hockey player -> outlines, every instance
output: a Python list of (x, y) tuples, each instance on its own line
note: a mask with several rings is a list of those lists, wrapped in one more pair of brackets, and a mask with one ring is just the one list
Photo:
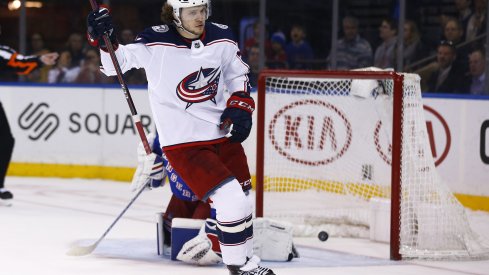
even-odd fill
[(170, 246), (171, 232), (171, 224), (173, 218), (206, 219), (211, 217), (211, 211), (209, 203), (199, 200), (186, 184), (180, 177), (169, 163), (166, 157), (163, 153), (159, 143), (158, 135), (150, 134), (146, 136), (152, 152), (148, 157), (142, 143), (140, 143), (137, 150), (138, 160), (138, 166), (132, 180), (131, 189), (134, 192), (145, 186), (149, 189), (153, 189), (163, 186), (166, 176), (169, 179), (172, 195), (164, 214), (164, 224), (163, 228), (165, 237), (164, 241), (167, 246)]
[[(217, 237), (216, 227), (215, 212), (210, 203), (201, 201), (195, 196), (168, 161), (159, 146), (158, 135), (149, 134), (147, 138), (152, 152), (148, 157), (141, 142), (137, 148), (138, 166), (132, 180), (131, 187), (133, 192), (139, 190), (145, 186), (150, 190), (164, 185), (165, 177), (169, 180), (172, 196), (163, 215), (163, 229), (163, 245), (171, 247), (172, 218), (202, 219), (206, 221), (196, 237), (186, 242), (176, 257), (177, 259), (188, 263), (200, 265), (211, 265), (221, 262), (221, 252)], [(262, 218), (256, 220), (254, 226), (254, 251), (262, 260), (279, 261), (289, 261), (298, 256), (292, 241), (292, 226), (272, 220)]]
[[(26, 75), (43, 65), (53, 65), (58, 57), (58, 53), (50, 53), (39, 56), (24, 56), (18, 53), (10, 47), (4, 45), (0, 45), (0, 70), (4, 75), (4, 72), (11, 73), (15, 73), (18, 75)], [(14, 139), (11, 133), (9, 124), (1, 102), (0, 103), (0, 201), (7, 201), (13, 198), (13, 194), (3, 186), (6, 174), (10, 161), (14, 145)], [(1, 34), (1, 24), (0, 26), (0, 36)]]
[[(162, 9), (162, 19), (167, 25), (154, 26), (145, 30), (137, 36), (135, 43), (127, 45), (118, 45), (109, 11), (105, 7), (90, 13), (87, 18), (89, 39), (101, 47), (101, 57), (104, 73), (111, 75), (117, 74), (108, 53), (104, 50), (106, 46), (101, 38), (103, 34), (108, 34), (123, 73), (132, 68), (144, 68), (148, 79), (149, 100), (157, 130), (160, 134), (159, 141), (169, 161), (198, 198), (203, 201), (210, 199), (213, 203), (216, 210), (217, 227), (223, 262), (227, 265), (230, 274), (255, 274), (268, 275), (275, 274), (270, 269), (259, 266), (259, 259), (253, 253), (252, 204), (248, 192), (251, 187), (250, 175), (244, 150), (241, 144), (250, 134), (252, 123), (252, 113), (256, 105), (249, 94), (248, 67), (241, 59), (239, 49), (228, 26), (206, 22), (210, 12), (209, 0), (188, 1), (180, 0), (167, 0)], [(230, 93), (230, 98), (226, 101), (224, 85)]]
[[(138, 160), (138, 166), (132, 180), (131, 187), (133, 192), (139, 190), (145, 186), (149, 189), (153, 189), (163, 186), (167, 177), (169, 181), (172, 195), (163, 216), (163, 242), (165, 246), (170, 247), (171, 245), (172, 222), (173, 218), (179, 218), (198, 219), (205, 220), (209, 218), (211, 223), (215, 224), (215, 210), (211, 215), (211, 208), (209, 203), (199, 200), (177, 173), (174, 168), (170, 165), (159, 144), (158, 135), (150, 134), (147, 137), (152, 153), (148, 157), (142, 143), (140, 143), (137, 150)], [(214, 245), (206, 245), (204, 249), (200, 249), (189, 253), (183, 258), (177, 256), (177, 259), (190, 263), (201, 265), (208, 265), (220, 262), (220, 249), (217, 240), (216, 232), (211, 232), (202, 231), (202, 235), (206, 235), (201, 242), (210, 243)]]

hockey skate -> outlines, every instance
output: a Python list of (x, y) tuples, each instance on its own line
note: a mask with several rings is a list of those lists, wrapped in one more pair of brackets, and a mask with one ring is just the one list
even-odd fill
[(242, 266), (231, 265), (227, 265), (228, 270), (229, 268), (230, 275), (275, 275), (275, 274), (271, 269), (259, 266), (258, 264), (260, 260), (257, 256), (254, 256), (250, 259)]
[(0, 191), (0, 206), (11, 206), (11, 201), (13, 197), (13, 194), (9, 191), (5, 189), (1, 188)]
[(11, 192), (6, 189), (0, 188), (0, 199), (4, 200), (8, 200), (13, 198), (13, 194)]

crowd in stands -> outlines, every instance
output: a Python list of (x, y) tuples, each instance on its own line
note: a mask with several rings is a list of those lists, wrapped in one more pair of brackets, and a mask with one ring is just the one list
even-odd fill
[[(406, 20), (403, 27), (403, 72), (412, 72), (422, 75), (422, 91), (434, 93), (451, 93), (489, 95), (489, 87), (485, 87), (485, 53), (488, 46), (484, 45), (487, 22), (487, 0), (454, 0), (457, 11), (457, 17), (440, 15), (440, 36), (435, 44), (426, 43), (422, 38), (417, 23), (413, 20)], [(397, 21), (392, 18), (384, 18), (381, 22), (378, 29), (378, 36), (381, 42), (377, 47), (372, 47), (373, 43), (362, 37), (359, 31), (359, 20), (352, 16), (345, 16), (341, 22), (342, 34), (337, 43), (336, 55), (329, 54), (320, 69), (341, 70), (347, 70), (372, 66), (385, 69), (390, 68), (395, 69), (397, 64), (398, 30)], [(279, 68), (288, 69), (317, 69), (318, 60), (307, 40), (306, 29), (300, 25), (293, 25), (290, 30), (288, 44), (285, 34), (281, 31), (273, 33), (265, 43), (266, 62), (264, 67), (275, 69)], [(257, 38), (259, 34), (255, 25), (255, 36), (247, 40), (244, 46), (244, 55), (250, 65), (252, 74), (251, 81), (255, 86), (258, 72), (259, 50)]]
[[(434, 93), (464, 93), (489, 95), (489, 88), (485, 86), (485, 70), (487, 46), (484, 45), (487, 22), (487, 0), (454, 0), (457, 11), (457, 16), (440, 16), (440, 36), (436, 44), (424, 42), (418, 24), (413, 20), (406, 20), (404, 25), (403, 48), (403, 71), (418, 73), (422, 79), (422, 91)], [(397, 61), (398, 33), (397, 19), (383, 18), (378, 27), (378, 41), (369, 41), (361, 35), (359, 20), (353, 16), (347, 15), (341, 19), (341, 34), (337, 44), (335, 57), (330, 53), (325, 57), (316, 56), (307, 36), (307, 30), (303, 25), (295, 24), (286, 30), (280, 29), (270, 34), (265, 32), (265, 68), (300, 70), (314, 69), (345, 70), (373, 66), (381, 68), (396, 68)], [(117, 83), (117, 79), (107, 77), (99, 72), (100, 56), (99, 51), (87, 45), (83, 34), (74, 33), (69, 36), (64, 47), (60, 49), (45, 49), (42, 34), (36, 33), (30, 36), (30, 50), (28, 54), (42, 54), (52, 50), (58, 50), (60, 57), (56, 65), (39, 70), (29, 76), (27, 81), (50, 83)], [(254, 21), (252, 34), (240, 46), (243, 57), (250, 67), (250, 79), (252, 86), (256, 86), (260, 67), (259, 32), (259, 21)], [(128, 71), (125, 75), (127, 84), (146, 84), (144, 69)], [(121, 44), (133, 43), (135, 35), (131, 29), (123, 29), (118, 35)]]
[[(26, 81), (35, 83), (68, 84), (72, 83), (81, 84), (106, 84), (117, 83), (116, 77), (108, 77), (100, 72), (100, 54), (98, 49), (90, 46), (86, 42), (85, 34), (77, 33), (72, 33), (67, 39), (66, 43), (61, 48), (57, 50), (59, 53), (59, 57), (55, 65), (51, 66), (45, 66), (34, 72), (27, 77)], [(28, 55), (39, 55), (53, 51), (45, 46), (45, 42), (42, 35), (38, 33), (33, 33), (28, 41), (30, 41)], [(125, 81), (129, 84), (146, 84), (146, 79), (144, 70), (132, 70), (125, 73)], [(124, 44), (133, 43), (135, 36), (132, 30), (125, 29), (120, 32), (119, 43)]]
[[(434, 93), (451, 93), (485, 95), (489, 95), (489, 89), (485, 87), (485, 53), (487, 48), (480, 37), (485, 34), (486, 18), (470, 11), (468, 17), (466, 9), (462, 9), (458, 18), (444, 16), (441, 27), (443, 31), (438, 43), (432, 47), (423, 42), (416, 22), (412, 20), (406, 20), (404, 25), (403, 56), (404, 72), (412, 72), (420, 74), (422, 78), (422, 91)], [(330, 52), (326, 60), (324, 69), (347, 70), (372, 66), (385, 69), (390, 68), (396, 68), (397, 60), (397, 21), (390, 18), (383, 19), (379, 27), (379, 37), (382, 41), (374, 50), (369, 42), (359, 34), (359, 21), (355, 17), (347, 16), (342, 19), (342, 31), (343, 35), (338, 41), (335, 59)], [(285, 35), (281, 32), (273, 33), (265, 43), (266, 62), (265, 67), (275, 69), (311, 69), (314, 61), (314, 53), (306, 38), (306, 31), (301, 25), (294, 25), (290, 31), (290, 42), (286, 43)], [(251, 69), (251, 82), (255, 86), (259, 69), (259, 46), (254, 36), (245, 42), (244, 55)], [(435, 57), (433, 61), (421, 67), (411, 66), (431, 55)], [(479, 6), (479, 11), (485, 10), (485, 6)], [(466, 18), (464, 23), (459, 18)], [(466, 0), (456, 2), (471, 2)], [(336, 65), (332, 62), (334, 58)]]

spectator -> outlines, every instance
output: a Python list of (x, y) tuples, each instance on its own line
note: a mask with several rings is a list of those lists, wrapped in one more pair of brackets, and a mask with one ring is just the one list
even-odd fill
[(45, 46), (43, 36), (39, 33), (35, 33), (31, 35), (30, 40), (30, 49), (28, 52), (28, 54), (33, 55), (41, 55), (49, 52), (49, 51)]
[(80, 71), (80, 66), (72, 66), (72, 59), (70, 51), (66, 50), (61, 52), (57, 63), (55, 67), (50, 70), (48, 74), (48, 83), (74, 83)]
[[(244, 44), (243, 55), (246, 59), (251, 47), (256, 46), (254, 45), (259, 45), (260, 31), (260, 23), (259, 21), (255, 21), (253, 25), (253, 35), (245, 40)], [(265, 55), (266, 59), (267, 59), (271, 58), (272, 54), (271, 43), (267, 36), (267, 32), (265, 32)]]
[(300, 25), (293, 25), (290, 32), (291, 41), (287, 44), (286, 49), (286, 53), (288, 60), (289, 67), (292, 69), (307, 69), (307, 61), (312, 59), (314, 56), (312, 49), (309, 43), (305, 40), (306, 36), (306, 32), (304, 27)]
[(487, 0), (474, 0), (474, 4), (475, 10), (471, 17), (469, 19), (467, 24), (466, 33), (467, 31), (466, 37), (466, 41), (471, 41), (480, 35), (486, 32), (487, 20)]
[(137, 85), (143, 85), (147, 84), (146, 76), (144, 68), (138, 68), (140, 69), (133, 68), (125, 73), (124, 74), (124, 78), (126, 82), (126, 84)]
[(457, 10), (458, 16), (458, 21), (461, 23), (463, 30), (466, 30), (469, 19), (472, 15), (473, 12), (471, 8), (472, 1), (470, 0), (455, 0), (455, 5)]
[(254, 88), (258, 87), (257, 86), (258, 77), (259, 73), (259, 55), (260, 51), (259, 49), (259, 45), (254, 45), (249, 49), (249, 53), (246, 61), (248, 65), (250, 68), (249, 79), (250, 85)]
[(384, 19), (381, 24), (379, 28), (379, 35), (382, 41), (382, 42), (377, 48), (375, 52), (374, 59), (374, 66), (381, 68), (394, 68), (395, 62), (395, 52), (397, 35), (397, 23), (392, 19)]
[[(33, 55), (38, 56), (49, 53), (51, 51), (45, 47), (43, 36), (39, 33), (33, 33), (30, 38), (30, 48), (28, 52), (29, 55)], [(30, 82), (43, 83), (47, 83), (48, 73), (52, 66), (48, 65), (45, 65), (34, 71), (26, 76), (28, 81)]]
[(287, 56), (285, 50), (286, 43), (285, 36), (282, 32), (277, 32), (272, 35), (271, 40), (271, 46), (272, 52), (271, 56), (267, 61), (267, 67), (273, 69), (286, 68), (288, 67), (287, 62)]
[(486, 62), (485, 57), (485, 53), (483, 49), (480, 48), (473, 50), (469, 56), (469, 72), (471, 77), (470, 90), (470, 94), (477, 95), (489, 95), (489, 90), (485, 85), (485, 68)]
[(429, 92), (438, 93), (463, 93), (467, 91), (468, 87), (468, 82), (465, 76), (465, 71), (454, 62), (457, 54), (453, 43), (449, 41), (442, 41), (437, 48), (437, 68), (430, 76), (427, 83)]
[[(147, 83), (146, 79), (146, 75), (144, 70), (143, 68), (135, 69), (137, 68), (133, 68), (128, 71), (124, 73), (124, 77), (126, 84), (141, 85), (145, 84)], [(135, 39), (135, 36), (132, 30), (128, 29), (124, 29), (121, 33), (121, 39), (120, 44), (125, 45), (133, 43)]]
[(454, 18), (449, 18), (444, 26), (444, 39), (450, 41), (456, 46), (463, 42), (463, 38), (464, 32), (461, 22), (458, 19)]
[(122, 45), (126, 45), (131, 43), (134, 41), (135, 37), (134, 33), (132, 30), (128, 29), (125, 29), (121, 31), (121, 35), (120, 36), (121, 40), (119, 41)]
[(98, 83), (107, 83), (111, 82), (110, 78), (106, 76), (100, 72), (100, 62), (99, 51), (94, 48), (91, 48), (86, 51), (85, 55), (85, 59), (82, 61), (80, 69), (75, 81), (77, 83), (93, 84)]
[(403, 59), (404, 66), (408, 65), (427, 56), (429, 52), (427, 48), (421, 40), (417, 25), (414, 21), (410, 20), (406, 20), (404, 27), (404, 54)]
[(71, 67), (78, 67), (80, 66), (83, 59), (85, 58), (84, 53), (84, 40), (83, 36), (79, 33), (72, 33), (69, 37), (67, 42), (66, 45), (66, 49), (70, 52), (71, 56)]
[[(358, 28), (359, 22), (355, 17), (347, 16), (343, 20), (342, 24), (344, 37), (338, 41), (336, 59), (337, 57), (337, 66), (333, 69), (346, 70), (371, 66), (373, 61), (373, 52), (370, 43), (358, 34)], [(331, 52), (327, 59), (328, 66), (331, 70)]]
[(451, 42), (456, 47), (457, 51), (457, 58), (455, 62), (458, 66), (462, 67), (465, 72), (468, 67), (468, 52), (467, 47), (461, 47), (461, 43), (464, 43), (463, 38), (464, 32), (461, 23), (455, 18), (449, 18), (446, 23), (444, 29), (444, 36), (446, 40)]

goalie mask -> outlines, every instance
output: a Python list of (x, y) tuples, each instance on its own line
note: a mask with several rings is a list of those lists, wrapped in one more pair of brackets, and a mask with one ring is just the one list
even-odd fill
[(196, 7), (197, 6), (206, 5), (207, 9), (207, 13), (206, 20), (207, 20), (211, 13), (210, 2), (210, 0), (168, 0), (167, 3), (172, 6), (175, 19), (174, 23), (177, 27), (182, 28), (183, 28), (182, 22), (181, 20), (180, 13), (182, 8)]

